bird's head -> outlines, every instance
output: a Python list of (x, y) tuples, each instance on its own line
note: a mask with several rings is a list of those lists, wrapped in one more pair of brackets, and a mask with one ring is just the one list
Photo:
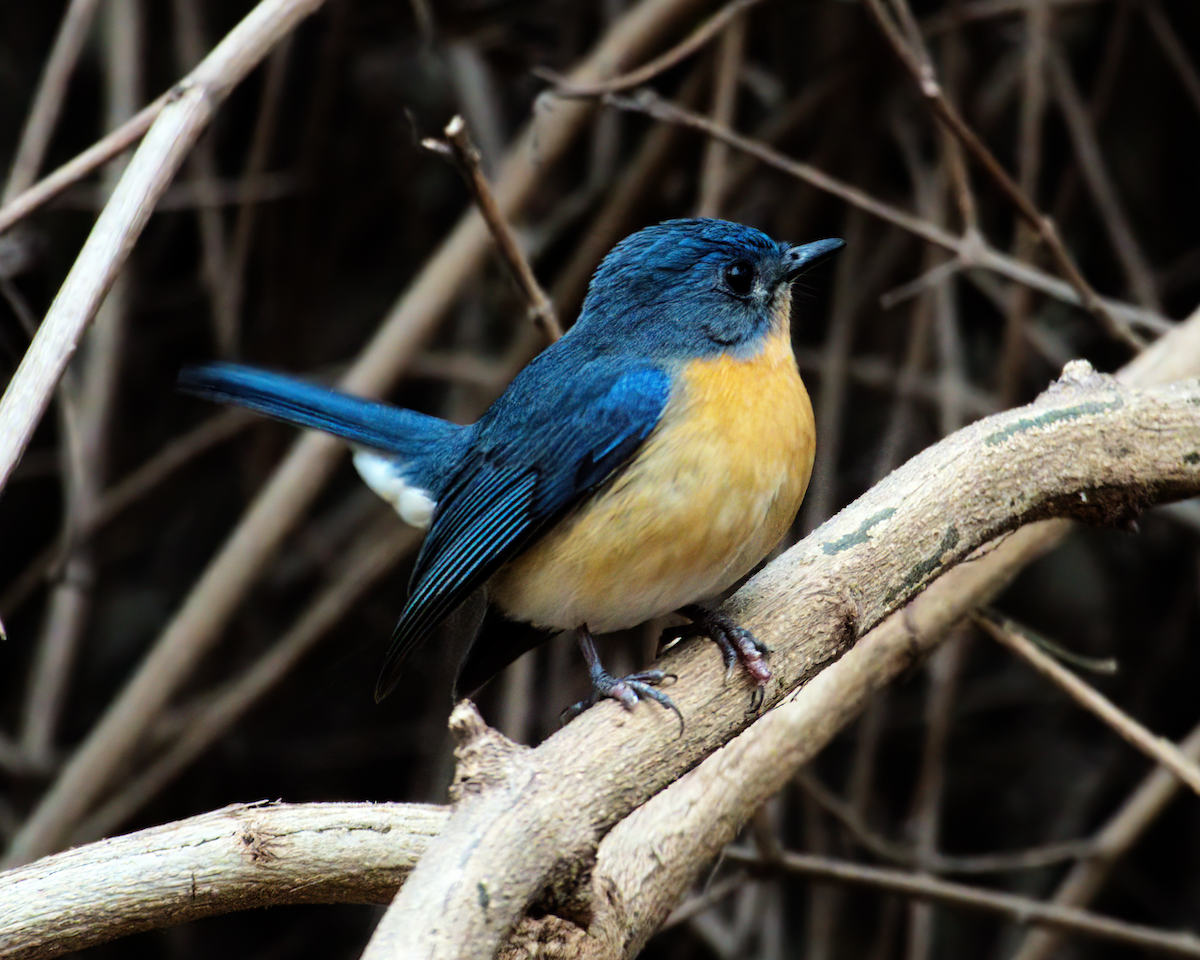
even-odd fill
[(726, 352), (747, 356), (756, 354), (771, 333), (784, 333), (789, 315), (791, 281), (845, 246), (841, 239), (827, 239), (801, 245), (782, 244), (751, 227), (715, 219), (677, 219), (650, 226), (622, 240), (602, 261), (592, 280), (580, 317), (573, 330), (586, 335), (599, 347), (630, 348), (665, 359), (680, 356), (703, 356)]

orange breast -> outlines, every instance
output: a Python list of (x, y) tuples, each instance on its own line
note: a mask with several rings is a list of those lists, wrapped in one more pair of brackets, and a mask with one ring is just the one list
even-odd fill
[(576, 511), (493, 577), (489, 596), (510, 617), (542, 626), (566, 629), (586, 624), (595, 632), (626, 628), (719, 592), (746, 574), (778, 543), (796, 514), (809, 480), (814, 454), (814, 417), (791, 350), (784, 310), (783, 320), (756, 357), (741, 360), (726, 356), (690, 362), (681, 372), (659, 426), (630, 465)]

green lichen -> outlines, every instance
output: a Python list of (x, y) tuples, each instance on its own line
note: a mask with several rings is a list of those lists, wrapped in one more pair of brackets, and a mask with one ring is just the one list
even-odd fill
[(1122, 408), (1125, 403), (1120, 397), (1108, 402), (1090, 401), (1070, 407), (1048, 411), (1036, 417), (1023, 418), (997, 432), (988, 435), (985, 439), (986, 445), (997, 445), (1017, 434), (1077, 419), (1083, 416), (1098, 414)]
[(868, 542), (870, 529), (877, 524), (893, 516), (897, 510), (893, 508), (885, 508), (863, 522), (858, 529), (834, 541), (822, 543), (822, 550), (827, 555), (835, 555), (860, 544)]
[(945, 533), (937, 550), (927, 558), (914, 565), (901, 583), (890, 591), (885, 599), (890, 602), (900, 596), (914, 591), (921, 586), (930, 575), (942, 567), (945, 554), (953, 550), (959, 544), (960, 534), (955, 525), (951, 524)]

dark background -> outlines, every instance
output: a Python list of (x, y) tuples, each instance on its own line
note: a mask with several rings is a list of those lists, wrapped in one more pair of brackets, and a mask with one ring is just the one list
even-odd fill
[[(103, 431), (102, 487), (119, 481), (219, 412), (172, 391), (179, 367), (225, 353), (264, 366), (330, 379), (349, 363), (470, 202), (458, 173), (417, 143), (464, 109), (491, 171), (547, 86), (531, 68), (567, 69), (589, 49), (624, 4), (471, 0), (434, 4), (430, 24), (395, 0), (330, 0), (278, 56), (279, 98), (263, 111), (267, 69), (259, 68), (230, 98), (202, 143), (211, 167), (185, 166), (125, 267), (126, 331), (111, 360), (118, 372), (110, 421)], [(721, 214), (793, 242), (838, 235), (851, 241), (839, 264), (806, 278), (795, 294), (796, 345), (823, 427), (813, 488), (793, 533), (797, 537), (953, 426), (1036, 395), (1074, 355), (1111, 371), (1131, 355), (1087, 313), (994, 276), (956, 275), (886, 308), (879, 298), (944, 260), (945, 254), (802, 183), (735, 155)], [(52, 407), (0, 502), (0, 613), (10, 636), (0, 649), (0, 841), (9, 838), (154, 641), (291, 442), (293, 430), (256, 421), (193, 455), (84, 542), (85, 604), (48, 752), (22, 749), (34, 651), (45, 641), (59, 563), (19, 597), (10, 588), (67, 525), (61, 418)], [(918, 666), (807, 771), (854, 802), (875, 832), (907, 845), (921, 817), (941, 819), (937, 849), (954, 855), (1012, 851), (1091, 835), (1149, 773), (1149, 762), (990, 640), (967, 629), (933, 670)], [(430, 644), (392, 698), (377, 706), (370, 695), (390, 630), (403, 602), (409, 554), (341, 618), (299, 665), (180, 773), (79, 842), (254, 799), (442, 801), (451, 769), (446, 732), (453, 638)], [(1200, 4), (1100, 0), (1051, 6), (1044, 37), (1065, 60), (1090, 116), (1105, 170), (1152, 291), (1146, 304), (1180, 320), (1200, 301)], [(961, 231), (939, 129), (861, 2), (768, 0), (750, 13), (733, 125), (879, 198)], [(1084, 676), (1149, 729), (1178, 741), (1198, 722), (1197, 508), (1187, 505), (1143, 516), (1137, 533), (1086, 529), (1022, 575), (1001, 598), (1002, 610), (1074, 652), (1119, 661), (1116, 674)], [(1085, 277), (1105, 296), (1139, 302), (1112, 240), (1114, 220), (1088, 187), (1052, 81), (1027, 62), (1032, 33), (1025, 15), (981, 1), (917, 3), (939, 74), (967, 120), (1058, 224)], [(797, 879), (750, 885), (706, 915), (659, 935), (646, 957), (1009, 957), (1022, 932), (986, 916), (937, 907), (925, 945), (907, 904), (870, 891), (840, 894)], [(673, 134), (660, 162), (639, 184), (626, 181), (655, 124), (641, 117), (601, 111), (565, 160), (547, 167), (537, 199), (515, 225), (567, 323), (581, 302), (590, 249), (660, 219), (696, 213), (705, 141), (692, 131)], [(291, 627), (361, 536), (401, 525), (362, 489), (347, 462), (150, 737), (139, 770), (205, 720), (215, 692), (242, 674)], [(391, 400), (459, 420), (475, 416), (532, 340), (520, 298), (498, 260), (464, 289)], [(74, 73), (43, 173), (102, 136), (113, 62), (131, 59), (142, 69), (140, 106), (192, 66), (175, 55), (188, 9), (196, 7), (205, 51), (250, 9), (249, 2), (143, 3), (134, 6), (142, 40), (119, 50), (101, 20)], [(95, 957), (357, 956), (377, 916), (373, 908), (311, 907), (239, 914), (134, 937), (90, 952)], [(42, 317), (91, 227), (104, 187), (93, 177), (0, 238), (0, 379), (12, 374), (29, 341), (19, 316)], [(1127, 920), (1169, 928), (1200, 927), (1200, 805), (1182, 794), (1120, 862), (1092, 908)], [(575, 648), (558, 641), (481, 696), (484, 715), (527, 743), (543, 738), (587, 685)], [(0, 169), (7, 170), (64, 6), (53, 2), (0, 4)], [(797, 784), (772, 803), (767, 817), (785, 847), (873, 861)], [(1013, 208), (975, 164), (968, 169), (983, 236), (1055, 273), (1045, 250), (1020, 238)], [(713, 46), (657, 77), (654, 89), (709, 109), (715, 58)], [(1047, 897), (1066, 868), (1063, 864), (966, 878), (1002, 890)], [(241, 276), (234, 341), (222, 351), (214, 332), (215, 290)], [(207, 279), (198, 195), (222, 201), (207, 207), (226, 269)], [(617, 668), (646, 661), (650, 632), (605, 643)], [(1133, 950), (1077, 939), (1059, 957), (1124, 957)], [(263, 171), (246, 174), (254, 132), (269, 130)], [(601, 228), (619, 191), (635, 191), (611, 237)], [(921, 765), (937, 722), (949, 723), (946, 744)], [(918, 787), (939, 775), (945, 783), (931, 802)], [(239, 230), (249, 230), (244, 259), (233, 263)], [(1006, 322), (1022, 332), (1006, 349)]]

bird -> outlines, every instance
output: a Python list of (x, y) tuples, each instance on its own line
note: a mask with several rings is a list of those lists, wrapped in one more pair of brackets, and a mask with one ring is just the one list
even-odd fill
[(569, 717), (608, 697), (631, 709), (644, 698), (680, 713), (662, 687), (675, 676), (647, 669), (617, 679), (604, 669), (593, 638), (675, 612), (691, 621), (675, 637), (707, 636), (718, 643), (728, 676), (740, 662), (759, 696), (771, 677), (766, 646), (730, 617), (705, 603), (745, 577), (782, 539), (800, 507), (811, 473), (815, 450), (815, 418), (791, 347), (791, 283), (845, 246), (837, 237), (792, 246), (744, 224), (693, 217), (649, 225), (622, 240), (600, 261), (575, 324), (524, 367), (475, 424), (461, 425), (261, 369), (222, 362), (185, 367), (178, 377), (181, 391), (343, 437), (354, 449), (353, 462), (362, 479), (407, 523), (426, 530), (375, 692), (378, 701), (393, 690), (414, 650), (471, 595), (486, 589), (486, 612), (458, 668), (455, 694), (471, 695), (512, 660), (560, 631), (574, 630), (592, 681), (592, 695), (566, 711)]

